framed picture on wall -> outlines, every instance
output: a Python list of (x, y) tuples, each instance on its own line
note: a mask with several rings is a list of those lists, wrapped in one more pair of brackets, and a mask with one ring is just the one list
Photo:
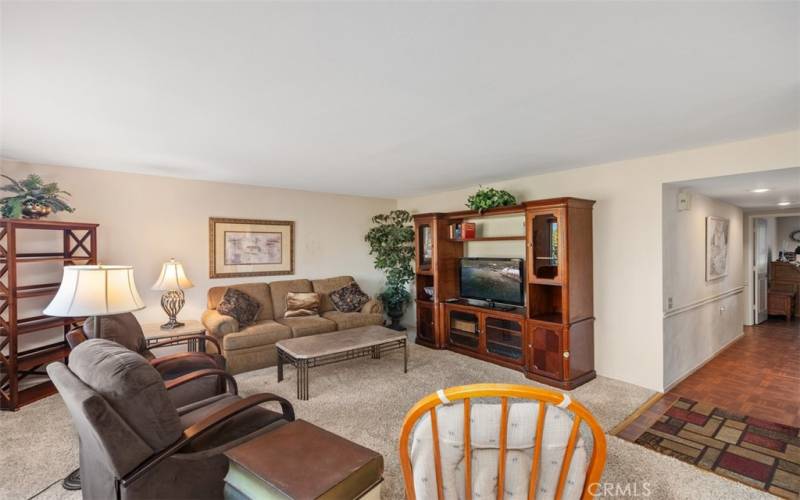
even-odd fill
[(706, 218), (706, 281), (711, 281), (719, 279), (728, 274), (729, 234), (729, 228), (730, 224), (728, 219), (710, 216)]
[(215, 278), (281, 275), (294, 274), (294, 222), (247, 219), (213, 218), (209, 218), (209, 278)]

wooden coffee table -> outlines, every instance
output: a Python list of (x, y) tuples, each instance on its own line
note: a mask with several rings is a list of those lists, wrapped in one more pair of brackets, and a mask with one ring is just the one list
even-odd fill
[(283, 363), (291, 363), (297, 369), (297, 398), (301, 400), (309, 400), (308, 379), (308, 369), (314, 367), (369, 356), (375, 359), (380, 359), (382, 353), (398, 349), (403, 349), (404, 374), (407, 372), (407, 343), (405, 334), (381, 326), (374, 325), (323, 334), (282, 340), (276, 343), (278, 358), (277, 379), (280, 383), (283, 379)]

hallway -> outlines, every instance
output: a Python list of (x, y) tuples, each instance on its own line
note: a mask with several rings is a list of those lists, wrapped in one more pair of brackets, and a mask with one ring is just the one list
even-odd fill
[(610, 433), (618, 437), (732, 479), (785, 498), (797, 498), (800, 491), (800, 320), (770, 319), (761, 325), (745, 328), (744, 335), (700, 369), (688, 377), (667, 393), (655, 398)]
[(760, 325), (745, 328), (744, 336), (718, 355), (707, 364), (669, 391), (667, 395), (681, 396), (696, 401), (701, 401), (745, 415), (794, 427), (800, 427), (800, 319), (789, 322), (778, 318), (771, 318)]

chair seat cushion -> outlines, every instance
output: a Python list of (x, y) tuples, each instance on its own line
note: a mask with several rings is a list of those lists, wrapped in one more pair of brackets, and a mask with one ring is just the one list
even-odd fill
[(378, 314), (354, 312), (347, 312), (331, 311), (322, 314), (323, 318), (336, 322), (338, 330), (343, 330), (372, 325), (383, 325), (384, 320), (382, 314)]
[[(199, 439), (192, 445), (192, 450), (196, 451), (210, 448), (236, 440), (262, 429), (266, 431), (267, 426), (283, 420), (282, 414), (257, 406), (246, 410), (227, 421), (214, 428), (214, 433), (208, 433), (207, 437)], [(213, 414), (241, 400), (240, 396), (229, 394), (209, 398), (205, 401), (201, 401), (179, 410), (181, 425), (186, 429)]]
[(274, 344), (279, 340), (286, 339), (291, 337), (291, 329), (288, 327), (273, 320), (265, 320), (246, 327), (235, 333), (228, 334), (223, 337), (223, 346), (226, 351), (241, 349)]
[(304, 317), (285, 318), (278, 320), (281, 324), (288, 326), (292, 331), (293, 337), (299, 337), (323, 333), (333, 332), (337, 330), (337, 324), (333, 321), (317, 316), (308, 316)]

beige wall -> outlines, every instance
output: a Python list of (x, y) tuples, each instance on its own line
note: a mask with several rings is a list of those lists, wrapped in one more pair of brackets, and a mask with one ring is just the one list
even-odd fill
[[(509, 190), (521, 200), (538, 199), (559, 196), (574, 196), (596, 200), (594, 215), (594, 246), (596, 338), (595, 363), (599, 374), (659, 390), (664, 387), (663, 373), (661, 215), (662, 184), (666, 182), (800, 166), (800, 131), (663, 155), (610, 163), (578, 169), (491, 183), (493, 187)], [(399, 200), (398, 206), (415, 212), (459, 210), (477, 185), (453, 191)]]
[[(53, 218), (99, 223), (99, 254), (102, 263), (133, 265), (138, 289), (148, 307), (136, 315), (143, 321), (162, 321), (166, 319), (159, 305), (160, 292), (149, 290), (158, 276), (162, 263), (172, 257), (181, 261), (195, 287), (186, 291), (187, 303), (179, 318), (198, 319), (205, 306), (206, 290), (211, 286), (246, 281), (268, 281), (289, 279), (293, 276), (273, 276), (257, 278), (208, 279), (208, 220), (211, 216), (295, 221), (295, 277), (314, 278), (345, 274), (353, 275), (369, 294), (375, 293), (383, 283), (382, 274), (375, 271), (363, 238), (370, 225), (370, 216), (396, 208), (394, 200), (317, 193), (131, 174), (87, 169), (32, 165), (6, 160), (0, 162), (0, 172), (16, 178), (35, 172), (72, 193), (71, 203), (78, 210), (72, 214), (59, 214)], [(26, 273), (39, 272), (26, 269)]]
[[(743, 331), (745, 296), (743, 292), (745, 281), (743, 232), (745, 226), (742, 210), (738, 207), (692, 192), (690, 210), (679, 211), (677, 205), (679, 188), (665, 184), (663, 191), (663, 218), (662, 233), (664, 318), (663, 323), (664, 369), (664, 385), (668, 387), (683, 378), (741, 335)], [(729, 220), (728, 260), (728, 275), (711, 281), (705, 280), (706, 243), (706, 217), (718, 217)]]

